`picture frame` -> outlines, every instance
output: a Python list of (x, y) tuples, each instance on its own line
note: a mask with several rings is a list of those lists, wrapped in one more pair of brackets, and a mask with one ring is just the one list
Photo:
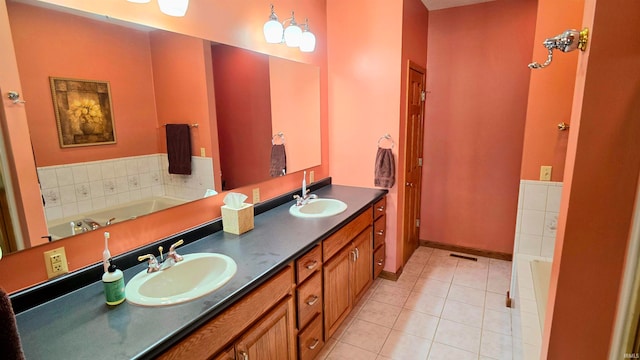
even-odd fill
[(61, 148), (72, 147), (113, 144), (117, 142), (111, 102), (110, 85), (108, 81), (90, 80), (50, 77), (50, 83), (59, 139), (59, 143)]

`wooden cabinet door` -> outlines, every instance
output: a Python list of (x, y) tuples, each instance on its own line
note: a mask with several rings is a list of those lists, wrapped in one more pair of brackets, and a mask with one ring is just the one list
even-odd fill
[(296, 349), (294, 333), (293, 318), (295, 318), (293, 300), (291, 296), (287, 300), (283, 301), (273, 310), (269, 313), (259, 322), (251, 328), (249, 328), (236, 344), (236, 359), (241, 360), (275, 360), (288, 359), (293, 360), (296, 356)]
[(371, 283), (373, 276), (373, 270), (372, 261), (373, 257), (372, 244), (372, 228), (370, 226), (353, 240), (353, 248), (356, 255), (354, 263), (353, 261), (352, 279), (351, 277), (352, 287), (351, 285), (353, 302), (357, 302)]
[(323, 270), (324, 280), (324, 308), (325, 330), (325, 339), (329, 339), (343, 320), (351, 310), (352, 298), (349, 285), (351, 263), (355, 257), (355, 253), (350, 245), (346, 247), (324, 264)]

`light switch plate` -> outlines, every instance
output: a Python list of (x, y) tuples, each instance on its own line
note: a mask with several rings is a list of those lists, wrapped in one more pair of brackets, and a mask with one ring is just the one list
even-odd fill
[(260, 202), (260, 193), (259, 188), (255, 188), (252, 190), (253, 204), (256, 204)]
[(309, 174), (309, 183), (313, 183), (315, 180), (315, 173), (312, 169)]
[(200, 150), (200, 155), (201, 157), (205, 157), (206, 156), (206, 152), (204, 147), (201, 147)]
[(540, 180), (543, 181), (550, 181), (551, 179), (552, 166), (541, 166), (540, 171)]

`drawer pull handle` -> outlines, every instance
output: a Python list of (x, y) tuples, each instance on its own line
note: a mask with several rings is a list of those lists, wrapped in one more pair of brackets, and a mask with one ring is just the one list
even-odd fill
[(355, 260), (358, 260), (359, 258), (359, 250), (356, 246), (355, 250), (355, 254), (356, 254)]
[(377, 233), (377, 235), (382, 236), (384, 235), (384, 230), (379, 230)]
[(384, 262), (384, 261), (383, 259), (379, 259), (377, 263), (377, 265), (382, 266)]
[(318, 346), (319, 342), (320, 342), (318, 338), (314, 338), (314, 343), (308, 346), (308, 347), (309, 350), (313, 350)]
[(380, 212), (384, 212), (385, 209), (384, 206), (381, 206), (377, 208), (377, 211)]
[(239, 353), (242, 357), (243, 360), (249, 360), (249, 358), (248, 354), (244, 351), (239, 351)]
[(307, 262), (304, 266), (309, 270), (310, 270), (316, 267), (318, 263), (319, 262), (315, 260)]
[(306, 303), (307, 305), (312, 306), (319, 300), (319, 297), (315, 295), (312, 295), (307, 299)]

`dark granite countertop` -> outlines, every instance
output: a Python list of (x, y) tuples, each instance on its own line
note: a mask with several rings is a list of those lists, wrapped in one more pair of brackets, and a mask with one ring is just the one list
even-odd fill
[[(179, 253), (214, 252), (227, 255), (234, 259), (238, 267), (237, 273), (227, 284), (212, 293), (186, 303), (162, 307), (143, 307), (126, 302), (112, 308), (104, 303), (103, 283), (99, 280), (91, 284), (20, 313), (16, 317), (23, 347), (27, 359), (137, 359), (152, 358), (165, 350), (267, 280), (273, 275), (359, 214), (374, 202), (386, 194), (386, 190), (333, 185), (328, 185), (313, 192), (321, 198), (335, 198), (343, 201), (349, 206), (345, 212), (331, 217), (315, 219), (304, 219), (291, 216), (287, 210), (295, 202), (291, 201), (256, 216), (254, 229), (242, 235), (234, 235), (219, 231), (179, 248)], [(145, 263), (124, 270), (125, 282), (147, 267)]]

